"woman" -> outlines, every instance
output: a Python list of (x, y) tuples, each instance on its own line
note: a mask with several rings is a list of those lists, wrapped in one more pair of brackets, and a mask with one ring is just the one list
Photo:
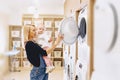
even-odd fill
[(53, 45), (49, 48), (45, 50), (43, 49), (34, 41), (36, 36), (36, 28), (33, 26), (25, 26), (24, 29), (24, 34), (25, 44), (25, 48), (27, 56), (27, 58), (33, 66), (33, 70), (32, 68), (30, 75), (30, 80), (48, 80), (48, 73), (44, 73), (46, 72), (46, 66), (45, 62), (43, 58), (43, 56), (47, 56), (47, 54), (51, 53), (60, 42), (63, 38), (63, 37), (62, 35), (58, 35), (58, 37)]

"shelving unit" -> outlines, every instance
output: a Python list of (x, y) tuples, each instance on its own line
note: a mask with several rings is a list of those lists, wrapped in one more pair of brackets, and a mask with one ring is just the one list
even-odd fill
[(22, 28), (22, 26), (14, 25), (10, 25), (9, 28), (9, 48), (10, 52), (13, 48), (14, 47), (16, 47), (17, 50), (21, 50), (19, 51), (21, 52), (16, 55), (12, 56), (9, 57), (10, 61), (9, 63), (10, 67), (10, 71), (16, 71), (14, 72), (19, 71), (21, 70), (19, 69), (18, 68), (22, 66), (22, 59), (21, 61), (22, 57), (22, 54), (21, 56), (22, 51), (21, 38), (22, 34), (21, 36)]
[[(20, 50), (20, 53), (16, 55), (12, 56), (9, 57), (10, 61), (9, 63), (10, 67), (10, 71), (14, 71), (14, 72), (23, 70), (27, 70), (32, 68), (32, 66), (27, 59), (25, 50), (23, 49), (22, 44), (23, 32), (22, 34), (23, 28), (23, 26), (28, 25), (28, 24), (37, 26), (41, 23), (44, 23), (45, 28), (46, 26), (46, 31), (48, 31), (48, 35), (52, 38), (52, 42), (51, 45), (53, 45), (57, 36), (58, 33), (57, 33), (59, 26), (59, 25), (61, 21), (64, 17), (65, 16), (57, 15), (39, 15), (39, 18), (35, 19), (37, 18), (33, 18), (33, 15), (29, 14), (25, 14), (24, 16), (23, 14), (22, 21), (22, 25), (10, 25), (9, 28), (9, 50), (12, 50), (14, 46), (15, 47), (16, 47), (17, 50)], [(63, 45), (64, 44), (60, 43), (51, 54), (50, 57), (52, 61), (54, 66), (58, 67), (62, 67), (63, 65)], [(50, 35), (49, 33), (50, 31)]]
[[(50, 45), (54, 44), (56, 38), (58, 34), (57, 32), (58, 32), (59, 25), (61, 21), (64, 17), (63, 15), (39, 15), (39, 17), (38, 18), (34, 18), (32, 14), (24, 14), (22, 18), (22, 25), (28, 25), (28, 24), (32, 25), (39, 26), (40, 23), (43, 23), (46, 28), (46, 31), (50, 31), (51, 33), (52, 34), (48, 34), (51, 36), (52, 40), (52, 44)], [(51, 53), (50, 57), (52, 61), (54, 66), (59, 67), (63, 66), (63, 45), (61, 42), (60, 45), (58, 45), (56, 49)]]
[[(46, 26), (46, 31), (47, 31), (49, 36), (51, 37), (52, 41), (51, 45), (53, 45), (57, 36), (58, 33), (57, 33), (59, 26), (59, 24), (64, 17), (65, 16), (57, 15), (39, 15), (39, 18), (33, 18), (33, 15), (31, 14), (24, 14), (22, 18), (22, 25), (10, 25), (9, 28), (9, 48), (10, 52), (13, 48), (13, 47), (17, 47), (15, 48), (20, 51), (20, 53), (16, 55), (12, 56), (9, 57), (10, 72), (11, 71), (15, 72), (19, 71), (24, 70), (29, 70), (33, 67), (32, 66), (27, 59), (26, 53), (23, 47), (22, 46), (23, 34), (24, 36), (23, 32), (23, 28), (24, 26), (30, 24), (28, 25), (33, 25), (37, 26), (41, 23), (44, 23), (45, 28)], [(50, 58), (52, 61), (54, 66), (58, 67), (62, 67), (63, 65), (63, 45), (64, 44), (60, 43), (51, 54), (50, 57)]]

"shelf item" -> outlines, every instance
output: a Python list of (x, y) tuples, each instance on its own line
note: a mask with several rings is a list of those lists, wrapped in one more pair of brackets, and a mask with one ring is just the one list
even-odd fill
[(60, 51), (54, 51), (54, 56), (55, 58), (59, 58), (62, 57), (62, 52)]
[(11, 36), (14, 37), (20, 37), (20, 31), (13, 30), (12, 32), (11, 30)]
[(57, 67), (61, 67), (62, 62), (60, 61), (54, 61), (54, 66)]
[(13, 46), (18, 48), (22, 45), (20, 43), (22, 42), (19, 41), (13, 41)]
[(44, 21), (44, 26), (48, 28), (48, 27), (52, 27), (52, 22), (50, 21)]
[(58, 28), (60, 27), (60, 21), (55, 21), (55, 27)]

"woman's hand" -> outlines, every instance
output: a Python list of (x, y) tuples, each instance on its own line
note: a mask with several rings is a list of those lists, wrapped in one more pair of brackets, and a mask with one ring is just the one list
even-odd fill
[(46, 51), (48, 54), (52, 52), (60, 42), (63, 38), (63, 35), (59, 34), (58, 37), (55, 42), (51, 47), (46, 50)]
[(55, 45), (58, 45), (61, 41), (62, 39), (63, 41), (63, 36), (65, 35), (59, 34), (55, 42)]

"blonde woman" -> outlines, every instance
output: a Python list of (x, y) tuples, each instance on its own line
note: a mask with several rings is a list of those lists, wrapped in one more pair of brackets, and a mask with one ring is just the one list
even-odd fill
[(48, 73), (46, 73), (46, 68), (45, 59), (44, 61), (43, 56), (46, 56), (54, 50), (55, 48), (60, 42), (63, 38), (63, 37), (62, 35), (58, 35), (58, 37), (53, 45), (49, 48), (45, 50), (38, 45), (40, 44), (37, 44), (34, 40), (36, 36), (36, 28), (33, 26), (27, 26), (25, 27), (24, 28), (24, 33), (25, 47), (26, 52), (27, 56), (27, 58), (32, 65), (33, 65), (33, 69), (31, 71), (30, 76), (30, 80), (48, 80)]

